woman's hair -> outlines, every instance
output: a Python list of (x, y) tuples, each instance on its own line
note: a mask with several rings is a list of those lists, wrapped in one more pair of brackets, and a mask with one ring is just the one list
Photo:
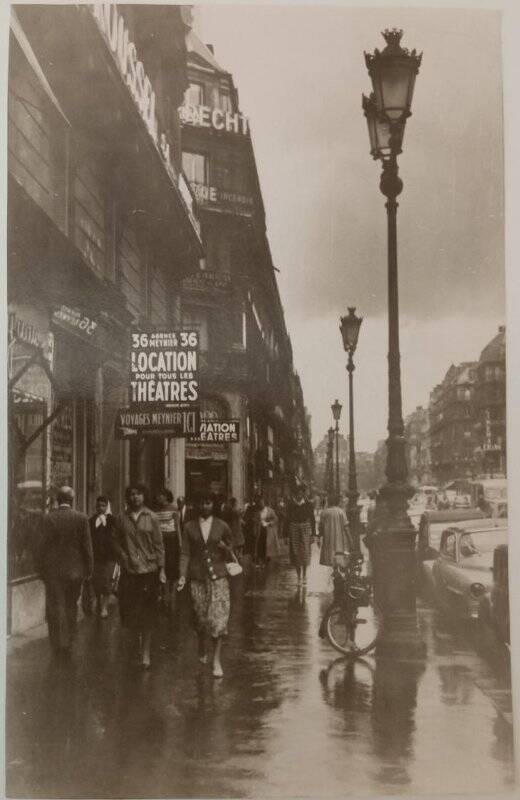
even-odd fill
[(96, 498), (96, 503), (101, 503), (101, 502), (108, 505), (109, 504), (109, 500), (107, 496), (103, 495), (101, 495)]
[(328, 496), (328, 505), (331, 506), (338, 506), (340, 502), (340, 498), (338, 494), (336, 493), (330, 493)]
[(147, 500), (148, 494), (148, 490), (146, 484), (139, 482), (135, 482), (137, 483), (132, 483), (126, 488), (125, 493), (125, 498), (127, 502), (130, 500), (130, 496), (132, 491), (136, 491), (144, 495), (145, 503)]
[(161, 487), (156, 493), (156, 497), (158, 497), (162, 495), (166, 497), (168, 503), (172, 503), (173, 501), (173, 495), (171, 491), (167, 488), (165, 487)]

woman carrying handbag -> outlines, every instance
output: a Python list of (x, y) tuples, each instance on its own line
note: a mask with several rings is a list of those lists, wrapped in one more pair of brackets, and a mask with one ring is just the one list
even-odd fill
[(200, 662), (204, 664), (208, 662), (207, 647), (207, 639), (211, 638), (213, 642), (212, 675), (216, 678), (223, 677), (221, 658), (222, 639), (226, 636), (230, 612), (230, 592), (228, 576), (242, 570), (236, 560), (229, 562), (233, 557), (231, 532), (227, 524), (212, 515), (213, 505), (211, 495), (201, 494), (197, 499), (196, 505), (197, 515), (195, 519), (185, 524), (183, 529), (179, 580), (177, 590), (182, 591), (189, 577), (190, 591), (194, 614), (194, 622), (198, 637), (198, 650)]

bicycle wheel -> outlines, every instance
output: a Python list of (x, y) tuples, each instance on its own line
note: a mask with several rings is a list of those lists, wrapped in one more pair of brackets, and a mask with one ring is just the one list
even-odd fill
[(374, 648), (381, 630), (381, 616), (378, 610), (373, 606), (346, 608), (334, 603), (326, 613), (326, 630), (328, 639), (334, 648), (345, 655), (357, 658), (369, 652)]

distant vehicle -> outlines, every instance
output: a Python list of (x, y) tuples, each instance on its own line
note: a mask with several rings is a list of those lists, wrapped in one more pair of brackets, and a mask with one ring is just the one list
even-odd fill
[(432, 576), (436, 602), (440, 608), (456, 618), (468, 621), (478, 619), (480, 602), (491, 591), (493, 584), (492, 568), (494, 550), (498, 545), (507, 544), (508, 538), (508, 531), (506, 527), (489, 527), (482, 529), (474, 526), (452, 526), (442, 532), (438, 556), (432, 567)]
[(490, 642), (490, 633), (492, 645), (496, 640), (510, 647), (510, 616), (508, 570), (508, 545), (502, 544), (495, 548), (493, 556), (492, 578), (493, 582), (490, 593), (483, 596), (479, 603), (478, 616), (480, 629), (486, 640)]
[(490, 516), (499, 518), (503, 518), (507, 517), (507, 480), (504, 478), (486, 478), (470, 482), (472, 504), (485, 509)]

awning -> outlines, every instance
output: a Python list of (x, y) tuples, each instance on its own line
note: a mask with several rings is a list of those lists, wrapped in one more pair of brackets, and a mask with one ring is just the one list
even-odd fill
[(62, 109), (47, 80), (33, 51), (31, 46), (22, 28), (16, 12), (11, 7), (10, 22), (10, 28), (25, 56), (47, 96), (66, 124), (70, 127), (70, 123)]

